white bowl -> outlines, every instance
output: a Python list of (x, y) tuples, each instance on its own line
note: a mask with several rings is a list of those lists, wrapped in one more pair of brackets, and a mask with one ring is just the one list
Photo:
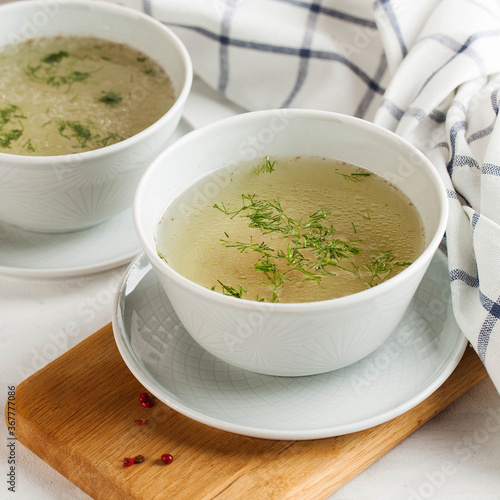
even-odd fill
[[(444, 234), (447, 218), (447, 200), (444, 186), (431, 163), (411, 145), (394, 134), (363, 120), (328, 112), (301, 110), (270, 110), (248, 113), (227, 119), (190, 133), (163, 152), (151, 165), (139, 183), (134, 203), (134, 221), (139, 238), (177, 315), (191, 336), (210, 353), (230, 364), (262, 374), (292, 376), (312, 375), (337, 369), (353, 363), (370, 354), (386, 340), (402, 318)], [(410, 266), (394, 277), (370, 289), (349, 296), (320, 302), (272, 304), (234, 298), (212, 291), (194, 283), (180, 275), (158, 256), (155, 239), (158, 223), (166, 208), (181, 191), (202, 175), (224, 166), (266, 156), (318, 156), (346, 161), (365, 168), (389, 180), (409, 197), (420, 214), (426, 235), (425, 250)], [(209, 184), (210, 189), (200, 195), (209, 204), (217, 201), (215, 183)]]
[(145, 130), (119, 143), (95, 150), (71, 155), (51, 156), (25, 156), (0, 153), (0, 220), (28, 229), (43, 232), (65, 232), (93, 226), (116, 215), (132, 205), (134, 193), (140, 178), (149, 164), (166, 145), (180, 119), (192, 82), (192, 66), (188, 52), (176, 35), (155, 19), (134, 10), (105, 2), (74, 1), (56, 2), (21, 1), (0, 6), (0, 52), (3, 46), (33, 38), (59, 36), (93, 36), (119, 43), (125, 43), (143, 52), (157, 62), (168, 74), (174, 86), (176, 101), (166, 114)]

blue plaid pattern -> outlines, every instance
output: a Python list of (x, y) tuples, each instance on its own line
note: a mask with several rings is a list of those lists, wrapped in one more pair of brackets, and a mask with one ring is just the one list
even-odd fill
[[(320, 73), (338, 76), (337, 87), (350, 99), (343, 99), (346, 108), (341, 111), (360, 117), (372, 119), (385, 91), (385, 83), (388, 79), (387, 63), (370, 6), (364, 12), (332, 7), (330, 2), (322, 0), (257, 0), (253, 3), (241, 0), (185, 0), (184, 5), (199, 5), (200, 18), (175, 13), (183, 10), (180, 0), (165, 2), (157, 0), (142, 0), (142, 10), (168, 24), (183, 39), (191, 53), (196, 70), (213, 88), (246, 109), (257, 109), (261, 107), (254, 96), (249, 95), (251, 87), (255, 89), (255, 94), (266, 92), (267, 107), (309, 107), (333, 109), (338, 99), (328, 85), (318, 94), (317, 89), (311, 93), (311, 74)], [(243, 59), (260, 74), (261, 59), (260, 54), (271, 55), (266, 66), (268, 76), (274, 77), (276, 72), (285, 72), (287, 85), (271, 94), (266, 84), (266, 76), (247, 83), (248, 89), (240, 85), (238, 66)], [(283, 21), (292, 16), (295, 22), (288, 27), (284, 22), (282, 36), (271, 37), (263, 26), (255, 26), (248, 30), (240, 28), (246, 12), (265, 20), (266, 7), (273, 10)], [(361, 64), (363, 54), (356, 37), (366, 38), (375, 53), (369, 64)], [(210, 47), (210, 57), (215, 64), (206, 70), (203, 66), (203, 61), (197, 62), (198, 53), (193, 46)], [(337, 31), (347, 34), (347, 42), (334, 40)], [(384, 3), (385, 12), (394, 12), (389, 1)], [(125, 0), (120, 3), (136, 6), (134, 0)], [(289, 43), (282, 43), (283, 36), (289, 37)], [(280, 22), (271, 29), (279, 31)], [(393, 15), (393, 24), (397, 27), (397, 18)], [(356, 91), (355, 101), (351, 92), (353, 87)], [(348, 43), (354, 53), (344, 47)]]
[[(311, 38), (311, 31), (304, 36), (303, 47), (297, 48), (249, 41), (231, 37), (226, 34), (228, 26), (224, 26), (220, 35), (199, 27), (180, 24), (170, 23), (171, 26), (192, 30), (210, 39), (220, 43), (220, 75), (217, 87), (218, 91), (224, 94), (228, 83), (228, 47), (232, 46), (247, 49), (253, 51), (269, 52), (289, 56), (295, 56), (300, 58), (300, 65), (293, 91), (278, 107), (293, 107), (294, 99), (307, 74), (308, 62), (313, 59), (337, 62), (344, 65), (365, 83), (371, 95), (376, 94), (383, 95), (385, 89), (380, 85), (380, 81), (386, 70), (385, 59), (382, 55), (380, 64), (372, 79), (366, 72), (339, 53), (321, 50), (314, 50), (307, 48)], [(367, 97), (363, 97), (356, 108), (355, 116), (362, 116), (367, 106), (363, 102)], [(315, 15), (310, 15), (308, 26), (314, 23)]]
[(490, 338), (497, 321), (500, 317), (500, 297), (495, 301), (490, 299), (480, 291), (479, 294), (481, 304), (488, 313), (481, 327), (479, 334), (477, 345), (477, 350), (481, 359), (485, 364), (486, 353)]
[(401, 54), (403, 58), (407, 55), (408, 51), (405, 43), (403, 37), (399, 24), (397, 16), (396, 16), (392, 5), (391, 0), (381, 0), (381, 3), (384, 9), (391, 24), (391, 27), (395, 34), (399, 43)]
[(311, 4), (307, 2), (303, 1), (293, 0), (278, 0), (289, 4), (302, 7), (323, 14), (334, 17), (340, 20), (369, 27), (375, 29), (377, 27), (375, 22), (371, 20), (358, 17), (349, 14), (336, 9), (329, 8), (321, 5), (320, 2), (314, 2)]

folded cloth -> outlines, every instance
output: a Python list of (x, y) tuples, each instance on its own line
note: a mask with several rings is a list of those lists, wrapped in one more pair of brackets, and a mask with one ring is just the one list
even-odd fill
[(500, 5), (494, 0), (376, 0), (243, 0), (126, 0), (119, 2), (142, 10), (172, 27), (188, 48), (197, 74), (214, 89), (246, 110), (287, 107), (331, 110), (371, 120), (405, 137), (429, 157), (446, 184), (450, 209), (450, 216), (446, 234), (453, 305), (457, 321), (484, 363), (496, 387), (500, 391), (500, 127), (498, 121), (500, 77)]
[(412, 41), (401, 36), (400, 48), (396, 44), (394, 31), (383, 38), (386, 55), (394, 70), (374, 121), (394, 131), (409, 140), (427, 155), (441, 175), (447, 189), (450, 212), (446, 235), (453, 308), (458, 324), (478, 353), (496, 387), (500, 391), (500, 123), (498, 119), (500, 79), (500, 4), (494, 1), (442, 0), (425, 13), (417, 1), (412, 3), (401, 17), (400, 32), (404, 35), (406, 23), (414, 23), (422, 27)]

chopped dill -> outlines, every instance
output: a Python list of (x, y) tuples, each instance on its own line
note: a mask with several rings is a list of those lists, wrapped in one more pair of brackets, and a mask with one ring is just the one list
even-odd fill
[(157, 76), (157, 74), (155, 70), (151, 68), (148, 68), (144, 70), (144, 73), (148, 75), (148, 76), (155, 77)]
[[(222, 293), (225, 295), (231, 296), (237, 298), (242, 298), (243, 294), (246, 293), (246, 292), (241, 285), (237, 285), (237, 287), (236, 288), (228, 285), (223, 284), (219, 279), (218, 282), (222, 288)], [(212, 287), (212, 290), (215, 290), (215, 287)]]
[(36, 77), (36, 73), (42, 68), (41, 64), (40, 64), (36, 66), (28, 65), (24, 69), (25, 74), (29, 77), (33, 79)]
[(68, 89), (76, 82), (83, 82), (89, 78), (91, 74), (89, 71), (84, 71), (72, 70), (65, 74), (60, 74), (60, 72), (65, 70), (53, 64), (60, 61), (63, 57), (67, 57), (70, 55), (64, 50), (50, 54), (42, 59), (41, 58), (41, 63), (36, 66), (32, 66), (29, 64), (24, 68), (24, 72), (31, 81), (38, 83), (43, 83), (55, 87), (59, 87), (63, 85), (68, 85)]
[[(11, 147), (11, 143), (19, 139), (23, 135), (24, 127), (19, 119), (26, 119), (26, 116), (20, 112), (20, 109), (17, 105), (12, 104), (0, 109), (0, 147), (10, 149)], [(6, 129), (5, 126), (12, 123), (12, 118), (18, 118), (17, 122), (14, 128)], [(18, 123), (19, 129), (17, 126)]]
[(382, 251), (376, 250), (378, 256), (373, 257), (370, 263), (363, 268), (370, 273), (370, 279), (368, 283), (371, 287), (376, 286), (375, 280), (384, 281), (389, 275), (395, 266), (400, 267), (407, 267), (412, 263), (407, 261), (398, 262), (394, 262), (395, 256), (391, 251)]
[(253, 167), (255, 168), (253, 170), (256, 175), (267, 172), (268, 173), (272, 173), (276, 165), (276, 160), (272, 162), (270, 160), (269, 156), (266, 156), (263, 164), (257, 167)]
[(157, 253), (159, 257), (167, 263), (168, 263), (167, 259), (166, 258), (158, 248), (157, 249)]
[[(62, 120), (58, 122), (58, 130), (60, 135), (68, 139), (75, 138), (78, 143), (80, 148), (85, 148), (88, 142), (92, 135), (90, 129), (86, 127), (77, 121)], [(69, 130), (73, 133), (67, 136), (64, 132)]]
[(58, 121), (58, 130), (61, 136), (70, 140), (75, 139), (79, 145), (73, 146), (76, 148), (84, 148), (88, 146), (88, 143), (96, 145), (100, 147), (104, 147), (113, 143), (119, 142), (124, 139), (119, 134), (111, 132), (104, 132), (94, 127), (92, 123), (85, 125), (77, 121), (63, 120)]
[(42, 63), (46, 63), (50, 64), (57, 63), (61, 62), (62, 58), (69, 57), (69, 53), (67, 51), (61, 50), (60, 51), (49, 54), (42, 58), (41, 61)]
[(19, 107), (15, 105), (12, 104), (4, 108), (0, 109), (0, 128), (2, 127), (10, 121), (13, 116), (15, 117), (17, 115), (15, 114), (19, 109)]
[(366, 210), (366, 215), (358, 212), (357, 214), (366, 219), (371, 220), (371, 215), (370, 217), (369, 209)]
[(264, 284), (272, 288), (271, 302), (279, 302), (279, 292), (292, 271), (301, 273), (306, 280), (321, 282), (322, 276), (335, 274), (332, 268), (340, 268), (360, 277), (359, 267), (352, 262), (352, 256), (359, 255), (360, 248), (354, 245), (354, 241), (345, 241), (335, 237), (335, 230), (333, 226), (323, 225), (330, 212), (320, 208), (306, 219), (297, 221), (287, 215), (279, 199), (269, 200), (259, 200), (255, 195), (242, 195), (242, 207), (231, 210), (223, 203), (212, 206), (232, 218), (238, 215), (246, 220), (249, 227), (259, 229), (263, 234), (272, 233), (279, 233), (282, 239), (287, 239), (284, 250), (274, 250), (264, 240), (260, 243), (250, 242), (233, 242), (221, 239), (221, 243), (228, 248), (236, 248), (240, 253), (253, 252), (259, 257), (254, 265), (255, 271), (262, 272), (266, 280)]
[(10, 129), (12, 130), (4, 131), (0, 131), (0, 147), (5, 148), (11, 148), (11, 142), (18, 140), (22, 135), (24, 130), (20, 129)]
[(68, 83), (79, 82), (84, 81), (89, 78), (91, 73), (89, 72), (71, 71), (66, 77), (62, 76), (60, 80), (64, 83)]
[(237, 248), (241, 254), (245, 252), (245, 251), (250, 250), (259, 253), (263, 255), (268, 255), (267, 251), (268, 252), (275, 251), (264, 242), (258, 244), (251, 242), (249, 243), (237, 242), (233, 244), (227, 240), (219, 240), (228, 248)]
[[(379, 251), (371, 248), (370, 237), (375, 241), (377, 236), (369, 209), (374, 210), (369, 201), (364, 207), (353, 205), (348, 219), (343, 210), (328, 211), (327, 207), (312, 205), (316, 191), (305, 191), (306, 204), (301, 198), (293, 205), (294, 193), (287, 192), (284, 177), (288, 172), (277, 169), (276, 188), (266, 179), (263, 188), (268, 194), (259, 197), (257, 187), (254, 192), (230, 191), (231, 202), (219, 200), (212, 207), (223, 214), (223, 219), (228, 225), (219, 241), (241, 266), (242, 270), (232, 275), (215, 276), (226, 282), (242, 283), (243, 268), (247, 271), (246, 292), (240, 285), (232, 287), (219, 281), (212, 289), (239, 298), (251, 298), (255, 300), (276, 302), (287, 300), (288, 288), (296, 286), (300, 298), (310, 291), (313, 298), (316, 284), (325, 290), (319, 292), (317, 296), (341, 295), (349, 290), (363, 290), (377, 285), (411, 263), (400, 258), (396, 249)], [(252, 174), (272, 173), (277, 163), (267, 156), (242, 173), (242, 190), (258, 185), (259, 180), (255, 179)], [(373, 178), (364, 186), (346, 186), (339, 179), (334, 188), (340, 192), (347, 191), (347, 197), (359, 187), (366, 193)], [(362, 182), (372, 174), (363, 172), (345, 174), (338, 172), (347, 182), (358, 183)], [(274, 194), (280, 187), (285, 191), (283, 198)], [(311, 207), (310, 212), (300, 213), (306, 206)], [(236, 226), (229, 225), (236, 217), (238, 222)], [(339, 203), (344, 203), (345, 199), (339, 196)], [(224, 272), (230, 273), (232, 269), (226, 268)], [(356, 219), (356, 214), (366, 220)], [(361, 196), (356, 203), (363, 203)], [(246, 255), (243, 259), (236, 252)], [(294, 187), (298, 182), (293, 177)], [(246, 230), (248, 236), (241, 236)], [(379, 215), (376, 209), (373, 216)]]
[[(241, 206), (230, 208), (222, 201), (212, 206), (231, 219), (237, 217), (246, 221), (248, 227), (260, 230), (261, 235), (272, 233), (284, 242), (284, 246), (278, 245), (279, 249), (274, 249), (264, 240), (255, 241), (251, 235), (250, 241), (231, 241), (228, 232), (223, 232), (226, 238), (219, 241), (227, 248), (233, 248), (241, 253), (250, 253), (255, 254), (254, 270), (263, 276), (262, 284), (271, 288), (271, 294), (267, 300), (278, 303), (281, 291), (287, 282), (300, 273), (304, 280), (317, 282), (320, 286), (324, 276), (336, 276), (338, 270), (349, 272), (368, 286), (372, 287), (388, 278), (395, 267), (404, 267), (411, 264), (406, 261), (397, 261), (392, 251), (378, 251), (368, 264), (363, 265), (355, 263), (355, 257), (361, 255), (360, 239), (344, 239), (337, 236), (335, 227), (327, 222), (330, 215), (328, 210), (320, 208), (308, 216), (297, 220), (288, 215), (282, 203), (278, 198), (270, 199), (259, 199), (256, 194), (241, 194)], [(266, 171), (271, 171), (275, 164), (266, 157), (266, 163), (253, 170), (257, 174)], [(228, 287), (219, 282), (224, 294), (241, 297), (240, 289)], [(366, 213), (357, 213), (364, 218), (371, 221), (370, 209), (366, 209)], [(357, 236), (358, 230), (351, 221), (352, 229)], [(261, 294), (256, 300), (265, 301)]]
[(104, 147), (110, 145), (110, 144), (119, 142), (123, 140), (123, 137), (116, 133), (110, 132), (109, 132), (103, 137), (98, 136), (95, 138), (95, 142), (100, 146), (98, 147)]
[(122, 97), (117, 93), (116, 92), (111, 90), (107, 92), (103, 91), (100, 93), (104, 94), (102, 96), (98, 98), (98, 101), (107, 105), (111, 107), (115, 107), (122, 101)]
[(364, 177), (368, 177), (372, 174), (368, 173), (362, 173), (354, 172), (356, 173), (347, 174), (339, 172), (335, 172), (338, 173), (336, 174), (341, 176), (346, 180), (352, 182), (362, 182)]
[(31, 139), (28, 139), (23, 145), (28, 151), (35, 152), (36, 150), (36, 149), (31, 142)]

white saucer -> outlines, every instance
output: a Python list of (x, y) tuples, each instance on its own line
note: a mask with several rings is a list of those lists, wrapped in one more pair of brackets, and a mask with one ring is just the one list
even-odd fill
[[(128, 209), (106, 222), (85, 230), (59, 234), (45, 234), (27, 231), (0, 221), (0, 274), (34, 278), (53, 278), (70, 277), (103, 271), (128, 263), (139, 254), (141, 247), (134, 228), (132, 213), (132, 209)], [(169, 142), (169, 145), (192, 129), (182, 119)]]
[(260, 375), (230, 366), (203, 350), (182, 327), (158, 281), (146, 256), (142, 254), (130, 266), (117, 293), (113, 318), (113, 330), (119, 350), (127, 366), (146, 389), (172, 408), (195, 420), (226, 431), (261, 438), (294, 440), (322, 438), (345, 434), (365, 429), (387, 421), (411, 409), (435, 391), (450, 375), (460, 360), (467, 343), (453, 317), (450, 297), (447, 260), (443, 253), (438, 251), (404, 318), (389, 340), (372, 355), (349, 367), (322, 375), (289, 378)]

